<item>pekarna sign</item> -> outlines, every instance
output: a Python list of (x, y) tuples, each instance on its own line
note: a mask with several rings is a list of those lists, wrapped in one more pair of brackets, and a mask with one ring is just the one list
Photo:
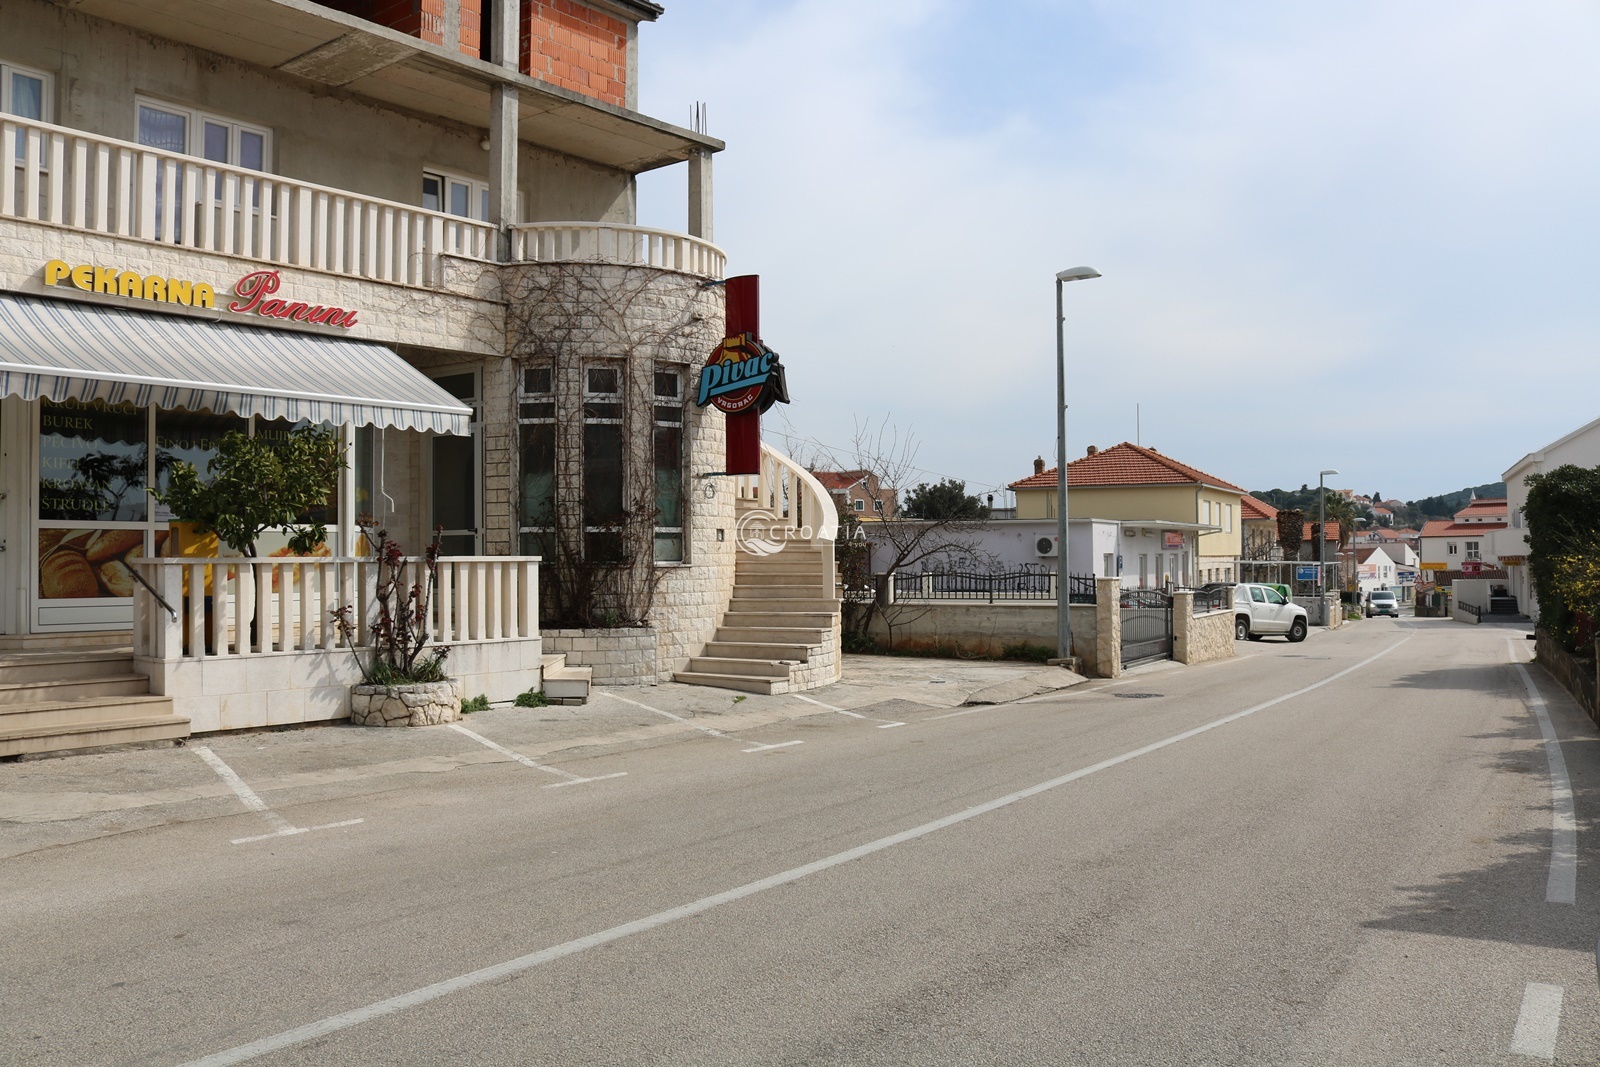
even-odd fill
[[(44, 280), (46, 287), (71, 285), (81, 291), (205, 309), (215, 309), (216, 294), (212, 286), (203, 282), (153, 275), (145, 276), (132, 271), (88, 265), (71, 265), (59, 259), (45, 263)], [(281, 299), (274, 296), (281, 288), (281, 276), (277, 270), (261, 270), (246, 274), (234, 284), (232, 291), (236, 299), (224, 305), (229, 312), (349, 329), (357, 324), (357, 311), (339, 307)]]
[(788, 401), (784, 372), (777, 354), (749, 332), (725, 338), (711, 356), (700, 375), (697, 402), (698, 406), (712, 405), (729, 414), (737, 414), (749, 411), (765, 412), (775, 403)]

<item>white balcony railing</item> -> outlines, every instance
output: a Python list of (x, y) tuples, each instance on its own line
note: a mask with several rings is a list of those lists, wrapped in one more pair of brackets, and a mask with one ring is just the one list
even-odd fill
[(719, 279), (723, 277), (726, 267), (726, 254), (708, 241), (684, 234), (637, 226), (587, 222), (542, 222), (518, 225), (512, 228), (511, 260), (523, 262), (589, 262), (613, 265), (645, 266)]
[[(370, 559), (334, 558), (181, 559), (165, 558), (139, 561), (140, 574), (154, 591), (135, 589), (134, 656), (151, 660), (197, 660), (322, 652), (348, 648), (340, 636), (331, 611), (341, 605), (352, 605), (359, 647), (366, 645), (375, 608), (373, 593), (377, 565)], [(438, 583), (430, 604), (429, 627), (435, 644), (456, 646), (473, 643), (518, 640), (538, 636), (538, 557), (449, 557), (439, 560)]]
[(736, 483), (739, 498), (755, 501), (786, 528), (795, 530), (802, 539), (833, 542), (837, 539), (838, 513), (834, 499), (813, 475), (787, 456), (763, 443), (761, 450), (759, 474), (739, 476)]
[(74, 129), (4, 115), (0, 131), (0, 215), (250, 258), (267, 264), (318, 269), (360, 278), (416, 285), (435, 283), (440, 253), (490, 260), (495, 254), (495, 229), (486, 223), (88, 134)]

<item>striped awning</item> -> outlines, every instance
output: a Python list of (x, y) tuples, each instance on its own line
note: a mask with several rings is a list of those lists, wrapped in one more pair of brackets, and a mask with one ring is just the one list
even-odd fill
[(468, 435), (471, 410), (382, 344), (11, 294), (0, 294), (0, 394), (35, 399), (123, 402), (166, 409), (205, 410), (318, 423), (369, 425)]

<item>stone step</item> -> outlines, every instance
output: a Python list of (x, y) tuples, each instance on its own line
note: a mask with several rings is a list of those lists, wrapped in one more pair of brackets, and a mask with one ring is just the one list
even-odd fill
[(724, 614), (720, 626), (729, 628), (768, 627), (801, 627), (831, 630), (839, 614), (834, 611), (730, 611)]
[(688, 665), (688, 673), (723, 675), (734, 675), (771, 678), (787, 681), (790, 675), (790, 664), (782, 661), (723, 657), (705, 655), (691, 658)]
[(72, 726), (92, 721), (122, 719), (134, 715), (172, 714), (172, 702), (170, 697), (146, 694), (129, 696), (110, 696), (77, 700), (42, 700), (38, 702), (0, 705), (0, 730), (32, 729), (38, 727)]
[(817, 596), (795, 599), (761, 596), (743, 598), (735, 596), (728, 605), (729, 611), (739, 613), (798, 613), (832, 615), (839, 611), (839, 602)]
[(705, 673), (690, 671), (674, 672), (674, 680), (681, 683), (735, 690), (764, 695), (771, 695), (789, 691), (789, 682), (787, 677), (781, 679), (727, 674)]
[(814, 589), (827, 584), (824, 572), (819, 568), (792, 568), (784, 570), (762, 569), (736, 571), (736, 588), (800, 586), (810, 589)]
[(170, 714), (148, 714), (62, 725), (0, 729), (0, 756), (70, 751), (184, 738), (190, 735), (190, 721), (186, 718)]
[[(776, 599), (814, 599), (823, 597), (822, 582), (814, 580), (803, 584), (788, 580), (781, 582), (748, 582), (743, 579), (738, 579), (732, 591), (733, 599), (769, 598)], [(792, 576), (783, 575), (786, 580)]]
[(541, 655), (541, 691), (550, 702), (563, 705), (580, 705), (585, 703), (592, 687), (593, 668), (586, 666), (567, 666), (565, 654)]
[(819, 646), (825, 642), (829, 630), (815, 627), (769, 626), (732, 626), (725, 624), (715, 631), (714, 642), (801, 644), (811, 647)]
[(709, 657), (721, 657), (763, 660), (783, 660), (804, 663), (809, 659), (809, 646), (805, 644), (755, 641), (730, 641), (714, 640), (706, 644), (703, 655)]
[(0, 653), (0, 685), (40, 681), (79, 680), (133, 674), (133, 658), (131, 648), (111, 648), (45, 652), (37, 651)]
[(149, 691), (147, 675), (126, 673), (79, 679), (54, 679), (0, 684), (0, 706), (49, 702), (86, 700), (98, 697), (147, 695)]

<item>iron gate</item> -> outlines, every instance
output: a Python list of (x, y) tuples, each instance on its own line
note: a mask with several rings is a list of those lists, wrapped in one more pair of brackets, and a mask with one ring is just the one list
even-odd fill
[(1170, 658), (1172, 654), (1173, 640), (1172, 596), (1163, 590), (1143, 589), (1123, 589), (1119, 599), (1121, 622), (1121, 659), (1124, 666), (1150, 660)]

